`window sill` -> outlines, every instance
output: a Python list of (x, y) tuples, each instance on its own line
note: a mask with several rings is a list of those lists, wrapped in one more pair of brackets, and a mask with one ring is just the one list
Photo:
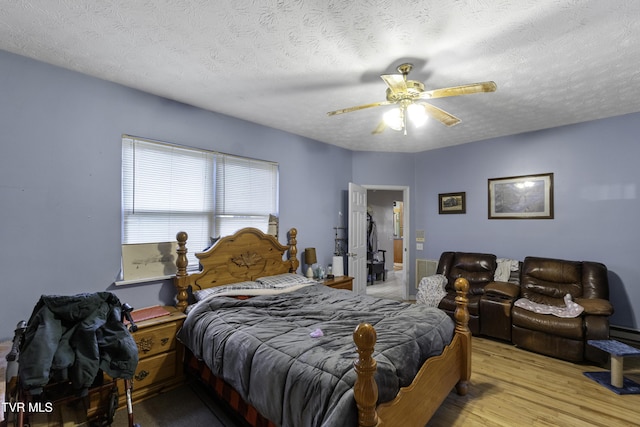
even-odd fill
[(167, 276), (151, 277), (134, 279), (124, 280), (119, 280), (114, 282), (114, 286), (124, 286), (129, 285), (138, 284), (161, 281), (169, 279), (173, 279), (176, 275), (165, 275)]

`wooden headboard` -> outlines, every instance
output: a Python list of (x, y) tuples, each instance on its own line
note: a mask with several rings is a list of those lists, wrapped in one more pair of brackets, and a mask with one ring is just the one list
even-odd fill
[[(176, 237), (178, 244), (176, 265), (177, 271), (174, 283), (177, 290), (177, 302), (176, 306), (180, 311), (184, 311), (188, 304), (188, 287), (196, 290), (245, 281), (255, 280), (256, 278), (297, 271), (299, 264), (297, 257), (297, 230), (293, 227), (288, 233), (288, 245), (281, 245), (276, 238), (255, 228), (244, 228), (229, 236), (222, 237), (211, 247), (205, 251), (195, 254), (199, 260), (201, 267), (200, 271), (191, 274), (187, 273), (188, 260), (186, 243), (189, 235), (185, 232), (179, 232)], [(283, 259), (284, 251), (288, 251), (287, 259)]]

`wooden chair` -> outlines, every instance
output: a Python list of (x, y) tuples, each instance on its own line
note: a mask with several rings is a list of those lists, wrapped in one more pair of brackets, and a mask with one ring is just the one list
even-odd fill
[[(386, 250), (379, 250), (375, 252), (368, 252), (367, 257), (368, 276), (370, 281), (370, 284), (373, 285), (375, 280), (379, 280), (381, 276), (383, 281), (386, 281)], [(379, 254), (382, 254), (380, 260)]]

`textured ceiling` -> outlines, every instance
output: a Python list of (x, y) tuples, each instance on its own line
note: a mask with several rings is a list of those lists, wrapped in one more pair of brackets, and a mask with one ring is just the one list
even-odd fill
[[(426, 1), (370, 0), (232, 0), (222, 1), (200, 0), (3, 0), (0, 9), (0, 49), (23, 55), (206, 109), (355, 150), (414, 152), (640, 111), (640, 2), (635, 0), (432, 0)], [(452, 129), (434, 121), (419, 129), (409, 129), (408, 136), (388, 129), (380, 135), (371, 135), (386, 108), (380, 107), (329, 117), (327, 111), (384, 100), (386, 86), (378, 75), (393, 72), (402, 61), (415, 64), (409, 78), (425, 82), (426, 90), (492, 80), (499, 86), (497, 92), (438, 99), (431, 102), (463, 120)]]

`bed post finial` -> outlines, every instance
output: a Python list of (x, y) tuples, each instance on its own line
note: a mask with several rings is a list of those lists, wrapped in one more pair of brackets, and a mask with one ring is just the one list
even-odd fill
[(457, 296), (455, 297), (456, 307), (454, 314), (456, 334), (460, 335), (462, 338), (461, 344), (463, 348), (462, 354), (466, 356), (461, 359), (461, 371), (460, 378), (456, 386), (457, 393), (462, 396), (467, 395), (471, 373), (471, 333), (468, 324), (469, 320), (468, 301), (469, 282), (463, 278), (458, 278), (454, 283)]
[(456, 329), (462, 332), (469, 331), (468, 324), (469, 319), (468, 304), (468, 300), (467, 296), (469, 288), (469, 282), (464, 278), (459, 278), (455, 280), (454, 285), (457, 296), (455, 297), (456, 307), (454, 314), (456, 322)]
[(288, 239), (289, 251), (288, 258), (291, 262), (292, 271), (289, 271), (292, 273), (296, 272), (299, 265), (299, 262), (297, 258), (297, 228), (291, 228), (288, 233)]
[(187, 277), (187, 268), (188, 264), (186, 242), (188, 238), (188, 234), (183, 231), (177, 233), (176, 238), (178, 243), (176, 264), (177, 270), (174, 284), (177, 290), (177, 302), (176, 307), (179, 311), (184, 312), (187, 306), (188, 295), (187, 290), (188, 286)]
[(378, 396), (378, 391), (377, 384), (374, 377), (377, 367), (377, 362), (372, 357), (377, 337), (376, 332), (372, 325), (365, 323), (360, 323), (353, 332), (353, 338), (356, 345), (359, 357), (354, 363), (354, 367), (357, 374), (357, 378), (354, 387), (354, 398), (356, 402), (359, 414), (359, 427), (372, 427), (377, 425), (378, 419), (376, 411), (376, 407)]

